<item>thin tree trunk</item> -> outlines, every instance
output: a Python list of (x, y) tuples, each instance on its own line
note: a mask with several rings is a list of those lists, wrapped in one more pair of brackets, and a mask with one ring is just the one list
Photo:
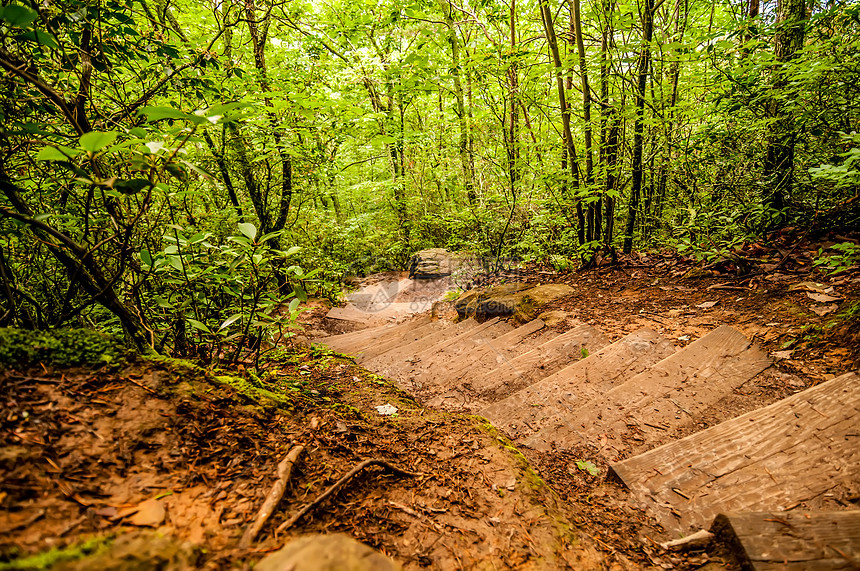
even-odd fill
[(634, 126), (632, 185), (623, 245), (623, 252), (628, 253), (632, 252), (633, 238), (637, 212), (639, 208), (643, 184), (644, 111), (645, 93), (650, 63), (650, 45), (653, 33), (653, 18), (654, 0), (644, 0), (642, 17), (643, 23), (643, 38), (638, 62), (636, 94), (636, 116)]
[[(568, 160), (575, 192), (579, 190), (581, 185), (581, 179), (577, 154), (572, 136), (570, 122), (570, 111), (567, 105), (561, 59), (551, 11), (548, 5), (548, 0), (540, 0), (540, 9), (548, 46), (553, 63), (562, 118), (564, 145)], [(577, 197), (575, 203), (578, 225), (577, 233), (580, 245), (585, 244), (585, 230), (586, 222), (581, 203)]]
[[(584, 123), (583, 128), (585, 140), (586, 184), (589, 188), (594, 180), (594, 173), (591, 112), (591, 92), (588, 77), (586, 53), (582, 29), (580, 0), (569, 0), (571, 21), (579, 59), (579, 64), (583, 102)], [(587, 241), (592, 241), (599, 238), (601, 232), (600, 225), (601, 200), (599, 196), (597, 201), (588, 203), (588, 226)]]
[[(768, 114), (773, 121), (764, 164), (764, 178), (770, 189), (770, 196), (766, 197), (765, 203), (773, 209), (780, 210), (786, 206), (786, 199), (793, 187), (794, 153), (796, 134), (793, 118), (790, 113), (785, 111), (778, 99), (773, 99), (768, 106)], [(792, 60), (797, 52), (803, 45), (807, 15), (805, 0), (780, 0), (778, 5), (777, 24), (778, 30), (775, 37), (775, 56), (778, 63), (774, 71), (773, 88), (775, 92), (786, 88), (787, 80), (782, 69), (784, 65)]]
[(452, 14), (452, 8), (448, 0), (439, 0), (448, 32), (448, 39), (451, 49), (452, 62), (451, 73), (453, 81), (457, 117), (459, 128), (459, 143), (458, 148), (467, 198), (470, 204), (474, 204), (476, 197), (474, 189), (474, 172), (472, 167), (473, 163), (469, 156), (470, 152), (468, 141), (468, 131), (463, 89), (460, 74), (460, 44)]

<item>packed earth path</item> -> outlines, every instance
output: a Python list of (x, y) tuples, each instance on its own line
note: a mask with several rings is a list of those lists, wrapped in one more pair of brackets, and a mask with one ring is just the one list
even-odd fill
[[(427, 311), (350, 319), (318, 301), (303, 316), (305, 345), (278, 350), (258, 374), (242, 368), (213, 372), (173, 359), (138, 359), (100, 367), (21, 363), (3, 370), (1, 568), (141, 569), (286, 569), (298, 559), (308, 566), (338, 556), (409, 569), (730, 569), (812, 568), (851, 569), (857, 562), (858, 481), (858, 327), (848, 314), (857, 307), (860, 278), (856, 272), (830, 277), (802, 272), (775, 272), (743, 279), (721, 274), (692, 278), (677, 258), (654, 256), (593, 272), (559, 273), (543, 268), (473, 277), (463, 295), (447, 294), (444, 279), (422, 291), (436, 301), (416, 307)], [(378, 308), (387, 299), (420, 299), (405, 273), (368, 278)], [(246, 538), (269, 504), (270, 512), (251, 541)]]
[[(778, 273), (744, 283), (709, 280), (685, 281), (629, 275), (579, 277), (565, 290), (553, 285), (556, 298), (549, 305), (531, 303), (534, 292), (544, 291), (549, 272), (539, 272), (526, 284), (521, 273), (501, 277), (496, 284), (461, 295), (456, 303), (436, 303), (432, 316), (418, 316), (399, 324), (381, 324), (371, 316), (382, 308), (351, 314), (330, 311), (329, 317), (362, 323), (358, 331), (325, 337), (317, 341), (355, 357), (362, 366), (392, 380), (428, 407), (483, 416), (514, 442), (552, 487), (574, 503), (572, 511), (583, 511), (580, 480), (601, 474), (609, 475), (599, 486), (586, 486), (590, 504), (595, 491), (620, 513), (637, 513), (627, 519), (642, 545), (615, 536), (629, 550), (666, 551), (665, 541), (678, 540), (693, 565), (735, 564), (758, 568), (791, 561), (800, 568), (853, 568), (858, 561), (860, 477), (860, 387), (850, 355), (837, 343), (830, 347), (803, 339), (828, 332), (837, 324), (821, 319), (820, 334), (806, 316), (824, 317), (853, 295), (860, 280), (843, 277), (824, 283)], [(425, 287), (407, 278), (386, 281), (377, 276), (369, 290), (387, 292), (391, 301)], [(775, 520), (798, 529), (782, 517), (814, 523), (788, 540), (767, 523)], [(609, 547), (609, 541), (593, 536), (598, 545)], [(723, 562), (711, 558), (716, 552), (725, 556)]]

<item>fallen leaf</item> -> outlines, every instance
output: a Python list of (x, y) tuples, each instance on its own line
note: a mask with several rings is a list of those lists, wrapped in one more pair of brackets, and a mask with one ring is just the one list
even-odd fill
[(792, 350), (783, 350), (785, 351), (780, 351), (772, 352), (771, 355), (775, 358), (779, 360), (787, 359), (790, 358), (793, 352)]
[(708, 309), (706, 308), (711, 308), (718, 304), (718, 301), (708, 301), (697, 305), (696, 307), (701, 308)]
[(821, 293), (813, 293), (807, 292), (807, 296), (814, 301), (822, 303), (825, 303), (837, 301), (841, 301), (841, 297), (834, 296)]
[(816, 306), (811, 306), (811, 310), (815, 313), (820, 316), (824, 316), (837, 310), (839, 305), (833, 304), (830, 305)]
[(112, 506), (108, 506), (95, 509), (94, 512), (96, 515), (109, 518), (115, 518), (118, 512), (117, 508)]
[(793, 284), (787, 289), (790, 291), (804, 291), (816, 293), (824, 293), (828, 286), (824, 284), (809, 281), (799, 282), (800, 283)]
[(145, 501), (138, 505), (138, 511), (129, 518), (127, 522), (132, 525), (144, 527), (156, 527), (164, 521), (166, 515), (166, 511), (162, 500), (151, 499)]
[(392, 405), (388, 403), (384, 405), (380, 405), (375, 407), (379, 414), (385, 416), (395, 415), (398, 411), (398, 409)]

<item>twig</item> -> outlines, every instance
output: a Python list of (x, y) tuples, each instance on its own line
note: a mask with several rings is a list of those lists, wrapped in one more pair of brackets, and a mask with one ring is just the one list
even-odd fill
[(148, 392), (154, 395), (159, 395), (156, 391), (149, 387), (133, 379), (127, 377), (122, 379), (125, 380), (134, 384)]
[(304, 446), (298, 445), (291, 448), (287, 455), (278, 465), (278, 479), (273, 486), (258, 513), (254, 521), (246, 530), (239, 544), (239, 548), (248, 548), (255, 539), (282, 499), (291, 476), (292, 469), (301, 454), (304, 450)]
[(743, 286), (736, 286), (725, 284), (715, 284), (705, 288), (708, 290), (721, 290), (744, 291), (748, 291), (748, 288)]
[(385, 461), (377, 459), (368, 459), (360, 463), (316, 498), (279, 526), (276, 531), (279, 533), (291, 527), (299, 520), (327, 499), (352, 479), (353, 477), (366, 468), (376, 465), (387, 469), (397, 474), (412, 477), (417, 477), (425, 475), (421, 473), (410, 472), (397, 467)]
[(710, 543), (714, 536), (713, 534), (706, 530), (700, 530), (686, 537), (658, 544), (661, 548), (667, 551), (684, 551), (694, 549), (700, 549), (705, 547)]

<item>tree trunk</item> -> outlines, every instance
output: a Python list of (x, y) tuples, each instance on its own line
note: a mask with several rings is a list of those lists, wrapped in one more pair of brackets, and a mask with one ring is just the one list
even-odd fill
[(628, 253), (632, 252), (633, 238), (637, 212), (639, 208), (643, 184), (644, 167), (643, 162), (644, 132), (644, 113), (645, 93), (650, 63), (650, 44), (653, 33), (653, 20), (654, 0), (645, 0), (642, 9), (642, 15), (643, 33), (642, 44), (638, 60), (636, 90), (636, 116), (634, 126), (632, 181), (631, 195), (628, 205), (628, 212), (623, 245), (623, 252)]
[[(583, 128), (585, 140), (586, 184), (589, 188), (594, 181), (593, 147), (591, 113), (591, 92), (588, 78), (586, 53), (582, 29), (580, 0), (569, 0), (572, 30), (576, 43), (579, 61), (583, 107), (584, 123)], [(599, 196), (597, 201), (588, 203), (588, 218), (587, 241), (592, 241), (599, 238), (601, 231), (601, 199)]]
[[(765, 199), (765, 204), (771, 208), (781, 211), (786, 205), (786, 198), (791, 192), (793, 184), (794, 158), (794, 151), (796, 135), (793, 116), (783, 108), (778, 99), (773, 99), (768, 105), (768, 115), (773, 120), (764, 165), (764, 177), (770, 193)], [(780, 0), (778, 5), (777, 24), (778, 29), (775, 38), (775, 55), (778, 67), (774, 70), (773, 91), (780, 91), (788, 85), (783, 67), (794, 58), (795, 54), (803, 45), (807, 15), (805, 0)]]
[(468, 130), (463, 89), (460, 74), (460, 44), (452, 14), (452, 8), (448, 0), (439, 0), (448, 32), (448, 40), (451, 48), (452, 66), (450, 71), (453, 79), (454, 92), (459, 130), (459, 143), (458, 148), (467, 198), (470, 204), (474, 204), (476, 197), (474, 189), (474, 177), (473, 162), (469, 156), (470, 152), (468, 141)]
[[(581, 179), (577, 154), (572, 136), (570, 121), (570, 111), (567, 105), (561, 59), (551, 11), (548, 5), (548, 0), (540, 0), (540, 9), (548, 46), (553, 62), (563, 126), (564, 149), (568, 159), (570, 171), (575, 191), (579, 190), (581, 186)], [(586, 223), (582, 205), (578, 198), (574, 198), (578, 224), (578, 239), (581, 246), (585, 243), (585, 229)]]

